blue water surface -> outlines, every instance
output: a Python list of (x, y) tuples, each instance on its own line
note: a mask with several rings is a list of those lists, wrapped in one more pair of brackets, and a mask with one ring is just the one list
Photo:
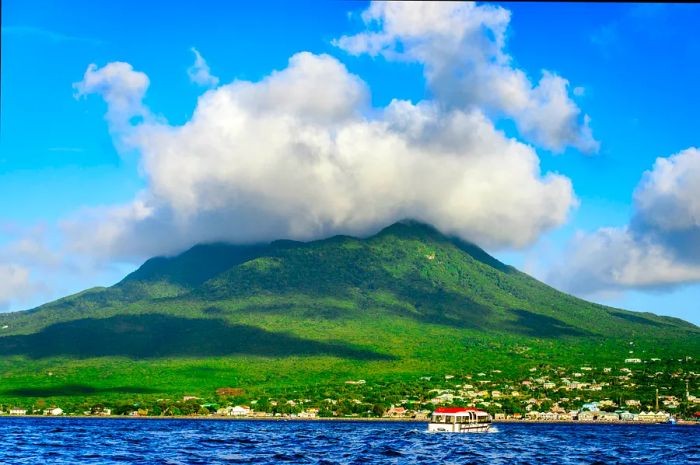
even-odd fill
[(266, 464), (291, 463), (327, 464), (601, 464), (684, 464), (700, 463), (700, 427), (672, 425), (499, 424), (494, 426), (494, 432), (483, 434), (429, 434), (424, 423), (376, 422), (297, 421), (141, 420), (137, 419), (24, 418), (0, 418), (0, 464), (233, 464), (237, 463)]

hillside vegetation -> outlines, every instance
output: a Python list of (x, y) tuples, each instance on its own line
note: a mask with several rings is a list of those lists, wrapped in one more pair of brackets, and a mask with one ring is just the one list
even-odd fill
[(337, 384), (353, 378), (400, 382), (420, 376), (474, 370), (496, 370), (517, 374), (541, 364), (569, 366), (584, 363), (621, 364), (633, 345), (634, 357), (668, 359), (700, 354), (700, 328), (681, 320), (598, 305), (564, 294), (493, 258), (477, 246), (443, 235), (428, 225), (409, 221), (397, 223), (366, 239), (339, 236), (307, 243), (284, 241), (246, 246), (219, 244), (198, 245), (176, 257), (151, 259), (113, 287), (90, 289), (31, 310), (1, 315), (0, 352), (0, 398), (11, 401), (22, 398), (76, 396), (103, 398), (196, 394), (206, 395), (225, 385), (261, 392)]

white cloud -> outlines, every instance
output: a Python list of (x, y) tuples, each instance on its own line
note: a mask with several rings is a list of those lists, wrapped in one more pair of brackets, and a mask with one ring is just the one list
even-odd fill
[(195, 62), (187, 71), (189, 77), (192, 82), (204, 87), (215, 87), (219, 82), (219, 78), (210, 74), (210, 68), (204, 59), (196, 48), (192, 47), (191, 50), (195, 56)]
[(149, 79), (144, 73), (135, 71), (130, 64), (122, 62), (112, 62), (99, 69), (96, 64), (89, 64), (82, 81), (73, 84), (76, 99), (95, 93), (100, 94), (108, 105), (106, 117), (113, 131), (122, 131), (129, 127), (130, 120), (137, 117), (146, 118), (149, 114), (147, 109), (142, 102), (150, 83)]
[(635, 212), (628, 226), (620, 228), (602, 228), (592, 233), (581, 234), (574, 240), (571, 251), (564, 261), (552, 272), (550, 280), (573, 292), (586, 294), (597, 292), (632, 288), (665, 287), (700, 281), (700, 149), (690, 148), (667, 158), (658, 158), (652, 170), (646, 172), (635, 192)]
[(660, 235), (679, 233), (685, 233), (693, 236), (693, 243), (700, 244), (700, 150), (696, 148), (689, 148), (668, 158), (658, 158), (652, 170), (646, 172), (642, 181), (635, 193), (634, 199), (638, 210), (638, 216), (637, 220), (641, 226)]
[(4, 311), (14, 306), (24, 304), (37, 294), (45, 290), (45, 286), (36, 277), (36, 270), (43, 268), (50, 268), (57, 265), (57, 256), (46, 248), (43, 239), (45, 232), (45, 227), (23, 228), (15, 226), (0, 225), (0, 235), (4, 240), (0, 245), (0, 311)]
[(16, 300), (22, 300), (32, 293), (34, 286), (30, 280), (30, 272), (28, 268), (14, 264), (0, 263), (0, 312), (6, 309)]
[[(288, 67), (257, 82), (237, 81), (206, 92), (200, 99), (191, 120), (179, 127), (151, 120), (133, 126), (124, 135), (142, 155), (141, 167), (149, 186), (132, 204), (83, 212), (63, 225), (75, 251), (107, 257), (142, 257), (160, 253), (173, 253), (196, 242), (219, 240), (250, 242), (281, 238), (311, 239), (335, 233), (365, 234), (407, 216), (431, 223), (445, 231), (490, 247), (522, 247), (532, 242), (544, 231), (562, 224), (576, 201), (569, 179), (558, 174), (541, 174), (535, 149), (504, 136), (478, 107), (447, 108), (434, 101), (419, 102), (394, 101), (385, 109), (369, 109), (369, 92), (365, 83), (332, 57), (304, 52), (291, 57)], [(81, 89), (94, 89), (110, 103), (110, 88), (79, 84)], [(134, 94), (141, 97), (141, 87), (136, 86)], [(91, 72), (102, 76), (102, 68)], [(114, 85), (125, 88), (121, 80)]]
[[(63, 244), (59, 232), (55, 226), (39, 224), (29, 227), (0, 223), (0, 312), (27, 309), (43, 303), (50, 299), (64, 296), (92, 286), (97, 282), (111, 284), (124, 277), (125, 267), (115, 262), (107, 263), (89, 254), (74, 253)], [(128, 269), (132, 269), (133, 264), (129, 264)]]
[(534, 86), (523, 70), (513, 67), (511, 58), (505, 51), (506, 35), (510, 19), (510, 11), (498, 6), (456, 2), (373, 2), (362, 15), (368, 30), (351, 36), (344, 36), (333, 43), (351, 54), (383, 55), (387, 60), (403, 60), (421, 63), (431, 92), (443, 106), (467, 109), (475, 107), (483, 109), (497, 116), (505, 116), (513, 119), (523, 136), (543, 147), (555, 151), (563, 151), (566, 146), (573, 146), (585, 152), (596, 152), (600, 144), (593, 138), (589, 124), (590, 120), (568, 96), (569, 81), (549, 71), (543, 71), (539, 82)]

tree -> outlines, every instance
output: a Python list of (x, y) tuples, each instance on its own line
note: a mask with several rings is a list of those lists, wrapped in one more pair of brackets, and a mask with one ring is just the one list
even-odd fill
[(372, 413), (380, 417), (384, 415), (387, 410), (386, 406), (382, 404), (378, 403), (377, 403), (373, 405), (372, 409)]

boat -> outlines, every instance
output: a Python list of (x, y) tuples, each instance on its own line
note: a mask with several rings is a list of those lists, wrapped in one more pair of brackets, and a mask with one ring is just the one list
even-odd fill
[(474, 408), (448, 408), (442, 407), (437, 409), (432, 413), (428, 428), (428, 432), (454, 432), (458, 433), (477, 432), (486, 432), (492, 426), (492, 419), (491, 415), (482, 410)]

